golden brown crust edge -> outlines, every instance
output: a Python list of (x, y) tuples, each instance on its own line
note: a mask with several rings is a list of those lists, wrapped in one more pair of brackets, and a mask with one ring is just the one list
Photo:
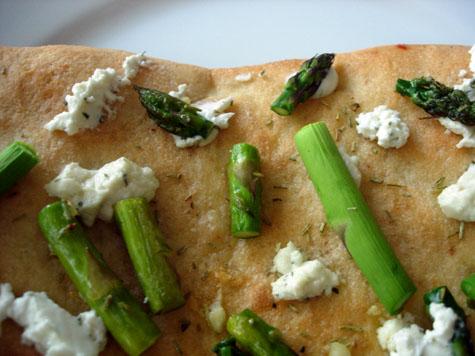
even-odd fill
[[(451, 235), (458, 230), (458, 223), (445, 218), (438, 207), (433, 189), (434, 182), (443, 175), (450, 184), (455, 181), (473, 157), (472, 150), (454, 148), (458, 137), (444, 134), (444, 129), (434, 120), (419, 120), (425, 113), (394, 92), (396, 78), (430, 75), (449, 85), (459, 82), (458, 71), (468, 66), (467, 48), (462, 46), (388, 46), (337, 55), (335, 65), (341, 79), (336, 93), (322, 100), (311, 100), (300, 106), (291, 118), (280, 118), (269, 110), (269, 104), (279, 92), (285, 77), (297, 68), (301, 61), (293, 60), (239, 68), (208, 69), (156, 59), (135, 78), (134, 83), (167, 91), (188, 82), (192, 99), (233, 96), (235, 115), (228, 130), (222, 130), (215, 142), (203, 148), (178, 150), (170, 137), (149, 120), (130, 86), (122, 90), (124, 101), (116, 106), (117, 116), (94, 130), (69, 137), (61, 133), (51, 134), (41, 127), (63, 108), (63, 99), (74, 83), (85, 79), (97, 68), (112, 67), (118, 70), (127, 52), (71, 46), (49, 46), (35, 48), (0, 48), (0, 95), (0, 148), (17, 138), (34, 144), (42, 159), (41, 163), (8, 194), (0, 198), (0, 223), (0, 282), (10, 282), (17, 296), (27, 290), (46, 291), (53, 300), (75, 314), (86, 308), (56, 259), (51, 256), (36, 224), (36, 214), (46, 203), (53, 201), (42, 187), (56, 175), (64, 164), (75, 161), (88, 168), (98, 167), (123, 155), (141, 164), (151, 166), (162, 183), (155, 198), (161, 226), (175, 252), (171, 259), (189, 296), (186, 306), (167, 315), (154, 317), (164, 334), (149, 353), (174, 355), (178, 346), (185, 355), (205, 354), (224, 335), (215, 335), (207, 325), (204, 310), (214, 299), (218, 289), (222, 290), (224, 307), (229, 314), (249, 306), (282, 331), (287, 342), (297, 351), (305, 345), (305, 354), (323, 355), (330, 340), (340, 338), (353, 342), (352, 355), (381, 353), (375, 337), (380, 318), (367, 316), (368, 307), (379, 303), (336, 235), (326, 228), (321, 234), (317, 226), (325, 220), (321, 206), (300, 160), (290, 160), (296, 153), (292, 137), (300, 127), (317, 120), (325, 121), (334, 135), (349, 152), (355, 144), (363, 177), (361, 189), (394, 250), (418, 287), (418, 292), (405, 307), (422, 325), (429, 326), (423, 311), (422, 294), (437, 285), (448, 285), (462, 306), (465, 300), (459, 289), (460, 279), (475, 270), (473, 252), (475, 245), (473, 224), (466, 224), (464, 240)], [(264, 209), (273, 226), (264, 226), (262, 237), (248, 241), (236, 241), (229, 236), (226, 181), (224, 169), (231, 144), (243, 141), (256, 145), (261, 153), (264, 178)], [(302, 302), (272, 304), (270, 284), (276, 277), (269, 273), (276, 244), (285, 245), (290, 239), (311, 257), (320, 256), (343, 280), (338, 294)], [(385, 150), (357, 135), (352, 120), (361, 111), (369, 111), (381, 103), (399, 111), (412, 131), (408, 144), (399, 150)], [(113, 269), (138, 297), (142, 297), (121, 239), (112, 225), (99, 222), (88, 232)], [(0, 354), (24, 354), (33, 350), (20, 345), (20, 329), (4, 321), (0, 345)], [(255, 77), (248, 83), (236, 82), (233, 77), (242, 72), (253, 72)], [(403, 187), (371, 183), (370, 178), (380, 178)], [(118, 348), (110, 338), (105, 354), (117, 353)], [(182, 333), (179, 322), (184, 319), (191, 321), (189, 328)], [(344, 325), (358, 325), (363, 332), (349, 331)], [(351, 103), (361, 104), (357, 113), (351, 110)], [(307, 224), (311, 224), (310, 234), (301, 233)], [(182, 173), (180, 181), (169, 176)], [(470, 314), (469, 325), (474, 328), (474, 318)], [(289, 189), (274, 189), (283, 184)], [(255, 76), (264, 69), (264, 77)], [(186, 199), (191, 193), (193, 205)]]

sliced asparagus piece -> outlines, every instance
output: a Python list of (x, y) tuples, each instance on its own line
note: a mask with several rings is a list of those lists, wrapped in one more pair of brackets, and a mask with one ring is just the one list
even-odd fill
[(236, 339), (232, 337), (230, 337), (223, 340), (214, 346), (212, 350), (215, 353), (219, 356), (244, 356), (249, 355), (249, 354), (239, 349), (236, 344)]
[(122, 233), (127, 249), (144, 292), (153, 313), (163, 312), (178, 308), (183, 305), (185, 301), (177, 280), (176, 275), (166, 260), (166, 256), (170, 251), (149, 208), (147, 201), (143, 198), (130, 198), (119, 201), (114, 208), (116, 221)]
[(234, 237), (241, 238), (245, 238), (254, 237), (260, 234), (261, 229), (260, 214), (262, 189), (260, 175), (260, 160), (258, 150), (254, 147), (245, 143), (240, 143), (232, 147), (230, 160), (228, 166), (228, 180), (230, 199), (231, 223), (231, 232)]
[(413, 103), (425, 110), (428, 113), (437, 117), (447, 117), (455, 121), (458, 121), (466, 125), (475, 125), (475, 102), (471, 102), (465, 92), (448, 87), (430, 77), (422, 77), (411, 80), (398, 79), (396, 85), (396, 91), (404, 96), (409, 96)]
[(396, 314), (407, 300), (416, 290), (415, 286), (404, 270), (381, 231), (349, 172), (325, 124), (321, 123), (306, 125), (295, 136), (296, 145), (305, 166), (318, 194), (326, 214), (328, 223), (335, 231), (339, 233), (347, 249), (386, 309), (391, 314)]
[(250, 353), (255, 356), (278, 356), (297, 355), (281, 340), (281, 336), (279, 330), (269, 325), (249, 309), (246, 309), (240, 313), (232, 315), (228, 320), (227, 325), (227, 330), (231, 336), (235, 338), (239, 346)]
[(9, 145), (4, 150), (0, 152), (0, 195), (4, 193), (14, 185), (19, 180), (23, 177), (38, 163), (39, 159), (34, 149), (25, 143), (17, 141)]
[(160, 333), (157, 327), (147, 314), (143, 311), (138, 301), (131, 295), (118, 278), (110, 269), (94, 245), (89, 241), (84, 230), (75, 217), (71, 206), (64, 201), (58, 201), (45, 207), (40, 211), (38, 219), (41, 230), (52, 251), (58, 258), (78, 290), (81, 296), (88, 305), (95, 310), (113, 336), (126, 352), (131, 355), (138, 355), (154, 344)]
[(165, 130), (175, 135), (185, 138), (200, 136), (206, 139), (215, 127), (215, 125), (198, 113), (199, 109), (188, 104), (181, 100), (171, 96), (166, 93), (157, 90), (134, 86), (134, 89), (138, 92), (140, 101), (147, 111), (150, 118), (159, 126)]
[(454, 334), (451, 340), (450, 339), (452, 355), (457, 356), (465, 356), (474, 355), (474, 350), (469, 331), (466, 322), (466, 316), (463, 309), (459, 306), (447, 287), (444, 286), (435, 288), (424, 295), (424, 301), (428, 313), (430, 316), (429, 309), (430, 303), (442, 303), (444, 306), (452, 309), (458, 317), (454, 329)]
[(470, 276), (464, 279), (461, 284), (461, 288), (464, 293), (467, 297), (467, 301), (470, 308), (475, 309), (475, 273)]
[(297, 105), (307, 100), (316, 92), (327, 75), (333, 63), (335, 55), (332, 53), (323, 53), (325, 54), (317, 55), (306, 61), (301, 66), (299, 72), (290, 78), (285, 85), (283, 91), (277, 99), (271, 104), (271, 110), (282, 116), (286, 116), (291, 115)]

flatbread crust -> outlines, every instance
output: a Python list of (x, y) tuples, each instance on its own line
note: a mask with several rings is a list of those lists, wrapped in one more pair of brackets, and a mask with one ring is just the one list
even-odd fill
[[(335, 66), (341, 80), (335, 93), (321, 100), (311, 100), (299, 106), (292, 117), (278, 117), (268, 107), (281, 89), (285, 78), (299, 67), (301, 60), (292, 60), (239, 68), (209, 69), (154, 59), (148, 68), (141, 69), (133, 83), (166, 91), (174, 89), (181, 83), (188, 83), (191, 99), (234, 97), (234, 116), (228, 129), (222, 130), (216, 140), (205, 148), (177, 149), (170, 135), (157, 127), (147, 116), (131, 86), (121, 90), (124, 101), (115, 106), (117, 114), (95, 129), (68, 136), (62, 132), (51, 134), (42, 126), (64, 109), (63, 99), (74, 83), (87, 79), (96, 68), (113, 67), (119, 71), (127, 52), (71, 46), (49, 46), (33, 48), (0, 48), (0, 148), (16, 139), (32, 143), (41, 157), (41, 163), (7, 194), (0, 198), (0, 282), (10, 282), (17, 296), (28, 290), (45, 291), (53, 300), (75, 314), (87, 309), (57, 259), (51, 255), (37, 225), (36, 216), (43, 206), (55, 200), (47, 195), (44, 187), (67, 163), (74, 161), (87, 168), (96, 168), (121, 156), (152, 168), (162, 184), (156, 193), (156, 208), (162, 230), (175, 253), (169, 259), (180, 277), (188, 301), (182, 309), (154, 318), (163, 334), (148, 354), (175, 355), (208, 355), (213, 344), (224, 336), (215, 334), (206, 323), (205, 310), (221, 289), (225, 310), (230, 314), (249, 307), (282, 331), (286, 342), (295, 350), (310, 355), (326, 354), (330, 340), (339, 339), (353, 342), (353, 355), (382, 354), (375, 335), (382, 316), (368, 316), (367, 311), (373, 304), (382, 307), (335, 233), (326, 228), (321, 233), (318, 228), (325, 219), (321, 205), (300, 159), (296, 155), (293, 137), (299, 128), (314, 121), (325, 121), (342, 146), (358, 155), (363, 179), (361, 189), (389, 241), (419, 290), (403, 309), (412, 313), (422, 326), (431, 326), (423, 311), (422, 294), (438, 285), (447, 285), (462, 306), (466, 302), (458, 286), (462, 278), (475, 271), (475, 228), (466, 222), (464, 239), (457, 238), (458, 222), (445, 218), (437, 204), (434, 183), (442, 176), (451, 184), (462, 174), (473, 157), (472, 150), (455, 148), (458, 136), (444, 134), (444, 128), (434, 120), (419, 120), (427, 114), (393, 91), (396, 79), (430, 75), (449, 85), (457, 83), (459, 69), (468, 67), (469, 57), (465, 46), (389, 46), (336, 55)], [(262, 158), (264, 210), (272, 226), (264, 225), (261, 237), (245, 241), (230, 237), (225, 168), (230, 147), (237, 142), (247, 142), (258, 147)], [(319, 256), (332, 270), (337, 271), (343, 281), (336, 294), (301, 301), (273, 303), (270, 284), (276, 278), (270, 271), (277, 244), (283, 246), (291, 240), (311, 257)], [(410, 128), (410, 139), (403, 148), (386, 150), (356, 134), (354, 118), (360, 111), (369, 111), (382, 103), (398, 111)], [(97, 221), (88, 233), (112, 268), (139, 299), (143, 298), (121, 238), (114, 225)], [(21, 329), (10, 321), (5, 321), (0, 339), (0, 354), (18, 355), (35, 354), (33, 348), (20, 345)], [(120, 349), (110, 337), (104, 355), (118, 354)], [(246, 71), (254, 74), (252, 82), (238, 82), (233, 77)], [(182, 319), (192, 322), (186, 330), (179, 329)], [(392, 185), (372, 183), (371, 178), (383, 179)], [(474, 338), (475, 318), (470, 314), (469, 321)]]

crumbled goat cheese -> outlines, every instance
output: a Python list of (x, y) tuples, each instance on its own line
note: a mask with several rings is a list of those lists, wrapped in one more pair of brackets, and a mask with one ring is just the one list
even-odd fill
[(359, 114), (356, 119), (357, 123), (357, 132), (362, 135), (362, 136), (371, 140), (377, 140), (377, 144), (385, 148), (400, 148), (406, 143), (409, 136), (409, 127), (401, 120), (399, 112), (391, 109), (384, 105), (380, 105), (373, 110), (374, 111)]
[(171, 96), (181, 100), (188, 104), (191, 104), (191, 99), (186, 95), (187, 85), (188, 84), (181, 84), (179, 85), (178, 86), (177, 91), (170, 91), (169, 94)]
[(213, 122), (216, 128), (212, 130), (208, 137), (204, 138), (199, 135), (191, 137), (185, 138), (172, 134), (175, 141), (175, 145), (179, 148), (183, 148), (195, 146), (204, 146), (212, 142), (217, 136), (219, 132), (218, 128), (221, 129), (225, 129), (229, 127), (229, 119), (235, 114), (231, 112), (223, 112), (233, 105), (233, 99), (230, 97), (218, 100), (202, 100), (197, 102), (191, 103), (191, 100), (186, 96), (187, 84), (180, 84), (177, 91), (170, 91), (168, 94), (185, 102), (199, 109), (199, 114), (209, 121)]
[(463, 137), (456, 145), (457, 148), (468, 147), (466, 148), (475, 147), (475, 126), (471, 126), (465, 125), (460, 122), (452, 120), (448, 118), (439, 118), (438, 120), (440, 124), (441, 124), (447, 129), (447, 133), (451, 132), (458, 135), (463, 136)]
[(10, 284), (8, 283), (3, 283), (5, 284), (0, 284), (0, 336), (1, 334), (1, 322), (7, 318), (7, 313), (9, 309), (15, 298)]
[[(468, 147), (467, 148), (475, 147), (475, 127), (462, 124), (461, 122), (455, 121), (448, 118), (439, 118), (438, 121), (449, 131), (455, 134), (462, 136), (462, 140), (457, 143), (456, 148)], [(472, 86), (475, 80), (475, 45), (468, 51), (471, 55), (471, 61), (469, 66), (472, 73), (472, 78), (466, 78), (462, 80), (462, 83), (454, 86), (454, 88), (465, 92), (471, 101), (475, 101), (475, 88)], [(467, 73), (467, 70), (460, 70), (459, 77), (464, 72), (464, 77)]]
[(447, 217), (463, 221), (475, 221), (475, 164), (471, 164), (468, 168), (459, 178), (456, 183), (453, 184), (444, 189), (438, 196), (438, 202), (443, 212)]
[(223, 332), (225, 326), (226, 318), (226, 314), (225, 310), (222, 305), (222, 295), (221, 290), (217, 293), (214, 303), (209, 306), (207, 314), (207, 318), (209, 323), (211, 327), (214, 332), (219, 333)]
[(236, 81), (243, 82), (247, 82), (251, 81), (252, 77), (252, 73), (242, 73), (240, 74), (239, 74), (234, 78)]
[(351, 352), (349, 350), (347, 346), (339, 342), (332, 342), (330, 343), (329, 352), (329, 356), (351, 356)]
[(361, 185), (361, 173), (358, 168), (359, 159), (356, 155), (350, 156), (341, 145), (340, 147), (339, 145), (338, 149), (349, 171), (355, 182), (358, 187)]
[(331, 67), (326, 76), (321, 83), (319, 87), (315, 93), (312, 97), (313, 98), (319, 98), (327, 96), (333, 93), (337, 87), (339, 79), (338, 74), (335, 69)]
[(273, 260), (273, 266), (272, 271), (283, 275), (290, 272), (295, 268), (303, 264), (305, 259), (303, 254), (298, 250), (294, 244), (290, 241), (285, 248), (281, 248), (279, 243), (277, 253)]
[[(310, 97), (316, 99), (321, 98), (329, 95), (333, 93), (338, 85), (339, 79), (337, 71), (332, 67), (331, 67), (326, 76), (321, 83), (319, 87), (315, 93)], [(285, 78), (285, 83), (292, 77), (294, 76), (299, 72), (293, 72)]]
[(107, 340), (105, 327), (101, 319), (92, 311), (82, 313), (75, 317), (70, 314), (48, 298), (44, 292), (26, 292), (23, 296), (14, 300), (8, 311), (8, 316), (25, 329), (22, 335), (22, 342), (27, 345), (34, 345), (38, 352), (48, 355), (74, 355), (83, 356), (98, 355), (100, 351), (104, 348)]
[(123, 63), (124, 72), (124, 76), (118, 75), (115, 69), (111, 68), (101, 69), (96, 69), (91, 77), (85, 81), (77, 83), (72, 86), (72, 95), (66, 95), (65, 100), (67, 107), (67, 111), (60, 113), (44, 126), (47, 130), (52, 131), (58, 130), (64, 131), (69, 135), (73, 135), (84, 129), (92, 129), (96, 127), (108, 116), (114, 113), (112, 106), (115, 102), (124, 99), (117, 94), (122, 86), (130, 84), (130, 79), (136, 75), (140, 66), (144, 66), (147, 63), (143, 54), (128, 56)]
[(84, 223), (88, 226), (92, 226), (97, 216), (104, 221), (111, 221), (113, 214), (113, 205), (120, 200), (135, 197), (143, 197), (150, 201), (155, 195), (155, 191), (159, 187), (159, 183), (150, 167), (141, 167), (126, 158), (122, 157), (109, 163), (97, 170), (90, 170), (80, 167), (78, 163), (71, 163), (65, 166), (59, 175), (49, 183), (45, 187), (49, 195), (58, 197), (70, 201), (78, 211)]
[(287, 246), (279, 251), (275, 257), (273, 269), (283, 275), (272, 283), (272, 294), (276, 300), (300, 300), (321, 295), (321, 294), (330, 295), (333, 287), (337, 286), (339, 282), (338, 275), (327, 268), (318, 259), (305, 261), (302, 253), (290, 241)]
[(409, 323), (401, 318), (387, 320), (377, 331), (378, 340), (381, 347), (389, 352), (391, 356), (401, 356), (405, 355), (424, 356), (434, 355), (443, 356), (452, 354), (450, 345), (450, 341), (454, 333), (455, 324), (458, 318), (454, 311), (440, 303), (431, 303), (429, 307), (429, 312), (434, 321), (432, 330), (423, 331), (418, 325)]
[(469, 72), (465, 69), (461, 69), (458, 74), (458, 77), (462, 78), (466, 76), (468, 73)]
[(130, 84), (130, 79), (133, 79), (137, 74), (141, 66), (142, 67), (146, 67), (148, 64), (147, 58), (143, 52), (139, 54), (131, 55), (125, 58), (124, 63), (123, 61), (122, 67), (124, 71), (124, 75), (122, 79), (125, 84)]

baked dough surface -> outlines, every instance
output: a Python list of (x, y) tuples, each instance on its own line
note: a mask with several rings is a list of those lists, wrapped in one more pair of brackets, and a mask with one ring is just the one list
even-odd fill
[[(429, 75), (448, 85), (458, 83), (458, 70), (468, 67), (469, 57), (466, 46), (389, 46), (336, 55), (335, 63), (340, 79), (336, 93), (321, 100), (311, 100), (299, 106), (292, 117), (280, 117), (269, 110), (270, 104), (280, 91), (286, 77), (299, 68), (301, 60), (291, 60), (241, 68), (207, 69), (153, 58), (150, 67), (141, 69), (133, 83), (170, 92), (181, 83), (188, 83), (191, 100), (233, 96), (235, 116), (212, 144), (201, 148), (177, 149), (170, 135), (159, 128), (148, 118), (131, 86), (121, 89), (124, 101), (115, 106), (117, 114), (95, 129), (68, 136), (61, 132), (50, 133), (42, 126), (64, 109), (63, 99), (74, 83), (87, 79), (96, 68), (112, 67), (122, 73), (121, 64), (128, 52), (69, 46), (52, 46), (32, 48), (0, 48), (0, 148), (16, 139), (31, 143), (39, 153), (41, 161), (26, 178), (0, 199), (0, 282), (10, 282), (17, 297), (27, 290), (44, 291), (56, 302), (74, 314), (87, 309), (57, 259), (52, 256), (36, 222), (36, 216), (43, 206), (55, 200), (47, 195), (44, 186), (68, 163), (74, 161), (86, 168), (96, 168), (121, 156), (151, 167), (160, 181), (155, 204), (161, 228), (174, 252), (170, 259), (178, 274), (187, 297), (186, 307), (154, 318), (163, 334), (148, 354), (173, 355), (209, 355), (211, 346), (225, 335), (214, 334), (206, 322), (205, 311), (221, 289), (224, 307), (229, 315), (248, 306), (283, 332), (286, 342), (297, 351), (305, 349), (305, 355), (324, 355), (329, 342), (337, 338), (352, 343), (352, 355), (382, 355), (375, 333), (381, 318), (367, 315), (367, 310), (374, 304), (383, 309), (336, 234), (326, 228), (321, 233), (318, 228), (325, 219), (321, 205), (296, 151), (293, 138), (298, 129), (310, 122), (325, 121), (340, 144), (350, 153), (358, 155), (363, 179), (361, 189), (389, 241), (418, 288), (418, 293), (404, 306), (422, 326), (431, 326), (423, 311), (422, 294), (438, 285), (447, 285), (462, 306), (466, 302), (458, 286), (462, 278), (475, 271), (475, 228), (466, 222), (464, 239), (457, 238), (459, 223), (444, 217), (437, 203), (433, 185), (442, 176), (449, 185), (462, 174), (473, 157), (473, 151), (454, 147), (460, 137), (446, 133), (436, 120), (420, 120), (427, 114), (394, 91), (395, 79)], [(258, 147), (262, 158), (263, 188), (263, 209), (271, 225), (264, 225), (261, 237), (245, 241), (230, 237), (225, 168), (230, 147), (237, 142), (247, 142)], [(270, 272), (277, 244), (284, 246), (291, 240), (311, 257), (319, 256), (343, 281), (335, 295), (303, 301), (273, 303), (270, 284), (277, 277)], [(356, 134), (354, 119), (359, 112), (369, 111), (381, 103), (399, 111), (410, 129), (409, 142), (400, 149), (384, 149)], [(121, 238), (114, 225), (98, 221), (87, 232), (113, 269), (138, 298), (143, 298)], [(18, 355), (35, 354), (33, 348), (20, 345), (21, 329), (10, 321), (4, 321), (0, 338), (0, 354)], [(104, 355), (120, 354), (120, 349), (110, 336)], [(237, 74), (253, 72), (252, 82), (238, 82), (234, 78)], [(183, 319), (192, 322), (184, 332), (179, 329)], [(469, 323), (475, 338), (475, 319), (472, 313)], [(373, 179), (383, 179), (385, 184), (372, 183)], [(263, 77), (256, 75), (265, 69)]]

